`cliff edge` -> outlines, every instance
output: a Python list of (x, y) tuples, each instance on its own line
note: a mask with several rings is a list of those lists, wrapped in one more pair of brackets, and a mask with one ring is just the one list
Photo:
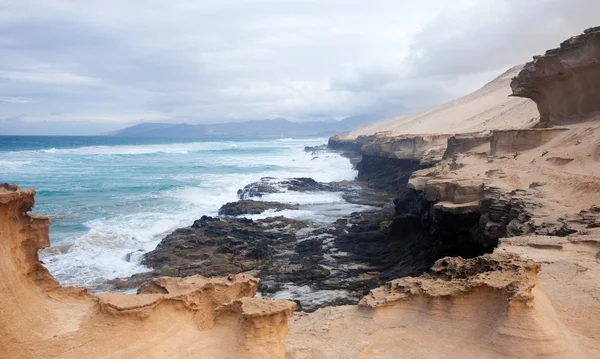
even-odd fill
[(511, 82), (512, 96), (528, 98), (535, 102), (540, 114), (540, 126), (549, 126), (577, 121), (588, 115), (600, 111), (600, 27), (595, 27), (586, 30), (580, 35), (572, 37), (560, 44), (559, 48), (549, 50), (542, 56), (536, 56), (532, 62), (527, 63), (519, 73)]

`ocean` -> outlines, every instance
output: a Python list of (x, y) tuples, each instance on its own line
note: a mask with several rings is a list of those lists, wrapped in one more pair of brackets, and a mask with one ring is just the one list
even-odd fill
[[(40, 258), (62, 285), (97, 287), (109, 279), (124, 277), (149, 270), (140, 263), (142, 254), (155, 248), (164, 236), (177, 228), (187, 226), (203, 215), (216, 216), (219, 208), (225, 203), (237, 200), (237, 190), (264, 177), (286, 178), (295, 177), (310, 177), (321, 182), (352, 180), (357, 174), (347, 159), (333, 153), (314, 155), (304, 152), (304, 147), (325, 144), (328, 138), (314, 138), (187, 140), (104, 137), (0, 136), (0, 181), (37, 189), (36, 204), (33, 213), (51, 216), (52, 224), (50, 228), (51, 248), (40, 251)], [(299, 209), (277, 212), (288, 217), (322, 223), (334, 221), (364, 207), (346, 202), (338, 192), (286, 192), (267, 195), (262, 199), (301, 204)], [(251, 218), (265, 217), (274, 213), (268, 212)]]

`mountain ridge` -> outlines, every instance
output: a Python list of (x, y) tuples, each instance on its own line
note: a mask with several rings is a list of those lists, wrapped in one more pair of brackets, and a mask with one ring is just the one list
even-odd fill
[(338, 121), (321, 121), (295, 122), (282, 118), (225, 123), (205, 124), (195, 124), (181, 123), (177, 124), (165, 123), (142, 123), (104, 134), (111, 136), (146, 137), (181, 138), (226, 137), (264, 137), (333, 135), (342, 132), (348, 132), (373, 122), (379, 118), (375, 115), (359, 115), (345, 118)]

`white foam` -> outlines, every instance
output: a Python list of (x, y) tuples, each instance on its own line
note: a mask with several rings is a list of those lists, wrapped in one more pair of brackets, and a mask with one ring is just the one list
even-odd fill
[(32, 161), (24, 160), (26, 161), (20, 160), (13, 161), (5, 160), (0, 160), (0, 171), (4, 173), (21, 169), (23, 167), (28, 165), (32, 163)]
[[(109, 146), (105, 145), (87, 146), (72, 148), (55, 148), (36, 150), (13, 151), (13, 152), (26, 153), (60, 154), (79, 155), (134, 155), (158, 153), (179, 154), (187, 154), (191, 152), (202, 151), (216, 151), (237, 148), (241, 145), (227, 141), (214, 141), (210, 142), (190, 142), (162, 144), (134, 145), (121, 145)], [(242, 147), (255, 148), (260, 147), (259, 143), (249, 142), (247, 146), (242, 145)]]
[(348, 296), (349, 292), (345, 290), (313, 290), (309, 285), (301, 286), (297, 286), (290, 284), (286, 284), (283, 290), (277, 292), (272, 295), (272, 298), (277, 299), (300, 300), (310, 302), (319, 305), (333, 300), (337, 298), (344, 298)]

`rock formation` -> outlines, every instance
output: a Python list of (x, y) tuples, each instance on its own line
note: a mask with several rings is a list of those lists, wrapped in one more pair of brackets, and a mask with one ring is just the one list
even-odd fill
[(511, 82), (513, 96), (529, 98), (535, 101), (540, 114), (540, 126), (548, 126), (576, 121), (580, 120), (582, 116), (591, 114), (600, 110), (600, 26), (585, 30), (581, 35), (573, 37), (561, 43), (559, 48), (549, 50), (542, 56), (534, 56), (534, 61), (527, 64)]
[(238, 200), (240, 201), (227, 203), (219, 209), (219, 215), (237, 216), (245, 214), (259, 214), (271, 209), (275, 211), (281, 211), (287, 209), (297, 209), (299, 205), (293, 205), (277, 202), (260, 201), (248, 200)]

